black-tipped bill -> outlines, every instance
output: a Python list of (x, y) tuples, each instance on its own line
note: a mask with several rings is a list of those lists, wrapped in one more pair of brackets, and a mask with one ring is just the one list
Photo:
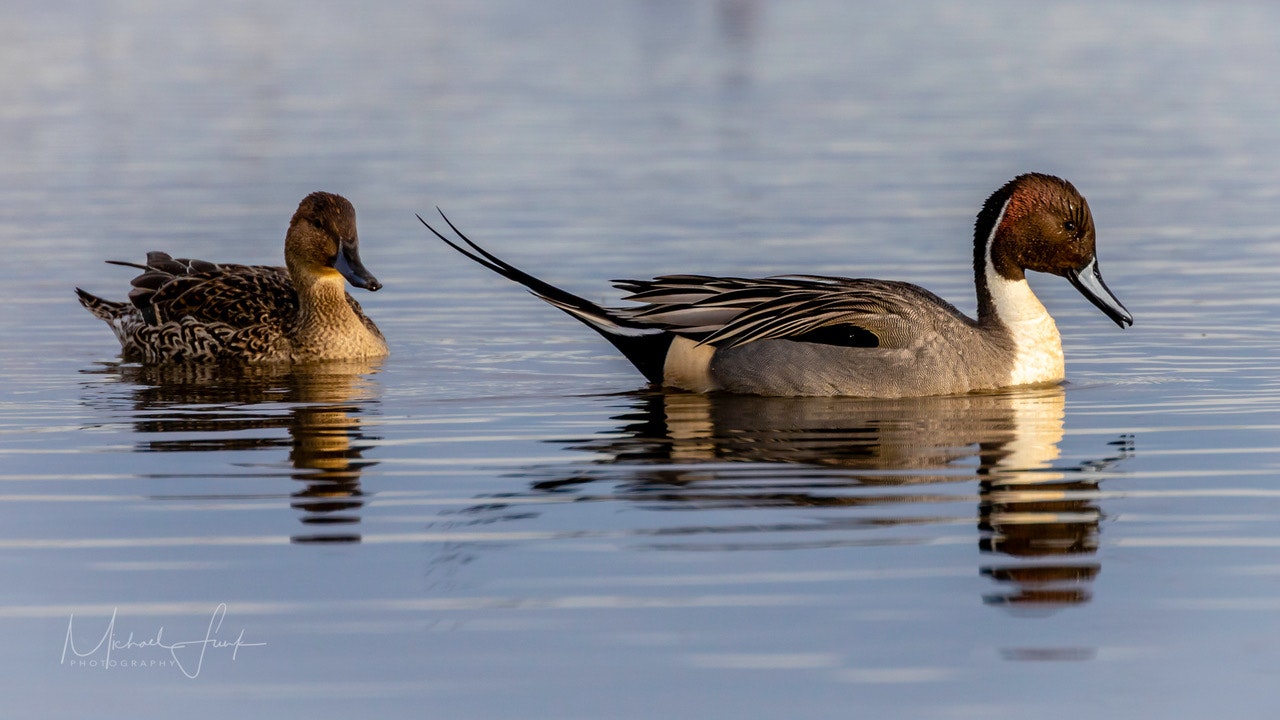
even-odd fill
[(363, 265), (359, 256), (357, 244), (353, 241), (342, 241), (340, 245), (339, 253), (334, 264), (335, 269), (353, 286), (371, 291), (377, 291), (383, 286)]
[(1109, 289), (1103, 280), (1096, 257), (1081, 269), (1067, 270), (1066, 277), (1076, 289), (1123, 329), (1133, 324), (1133, 317)]

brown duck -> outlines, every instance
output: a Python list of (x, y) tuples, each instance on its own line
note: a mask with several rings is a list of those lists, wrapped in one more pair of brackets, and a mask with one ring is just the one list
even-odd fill
[(128, 302), (109, 301), (77, 288), (81, 305), (110, 326), (121, 343), (124, 359), (149, 363), (178, 362), (297, 362), (349, 358), (377, 358), (389, 351), (382, 333), (345, 289), (344, 278), (354, 286), (376, 292), (382, 285), (360, 262), (355, 211), (350, 201), (336, 194), (316, 191), (303, 199), (290, 222), (285, 241), (286, 267), (225, 264), (173, 257), (161, 251), (148, 252), (145, 264), (112, 261), (108, 263), (138, 268), (143, 272), (133, 279)]

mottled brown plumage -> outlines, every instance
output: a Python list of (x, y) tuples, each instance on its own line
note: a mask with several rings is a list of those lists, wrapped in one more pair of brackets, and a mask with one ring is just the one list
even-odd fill
[(82, 305), (110, 326), (120, 340), (124, 359), (151, 363), (174, 362), (292, 362), (387, 355), (387, 347), (382, 334), (345, 290), (344, 277), (356, 286), (376, 291), (382, 285), (360, 264), (354, 207), (342, 196), (318, 192), (305, 197), (291, 221), (285, 242), (286, 267), (215, 263), (174, 257), (159, 251), (148, 252), (145, 264), (107, 261), (143, 270), (133, 281), (128, 302), (109, 301), (77, 288)]

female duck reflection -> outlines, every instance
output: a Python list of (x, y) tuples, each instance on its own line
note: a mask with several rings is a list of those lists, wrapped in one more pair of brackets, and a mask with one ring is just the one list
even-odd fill
[[(361, 470), (376, 463), (361, 456), (375, 438), (363, 434), (359, 417), (375, 397), (376, 385), (364, 377), (377, 371), (380, 360), (344, 360), (284, 366), (156, 366), (110, 365), (100, 372), (129, 387), (130, 413), (136, 433), (170, 435), (138, 443), (136, 450), (140, 452), (240, 451), (288, 447), (293, 478), (303, 484), (292, 496), (292, 507), (302, 512), (301, 522), (314, 532), (295, 534), (293, 542), (360, 542), (360, 534), (344, 530), (320, 530), (320, 526), (345, 529), (360, 522), (359, 510), (364, 503), (360, 482)], [(260, 475), (274, 477), (276, 473), (265, 468)], [(210, 496), (204, 499), (217, 500), (228, 496)], [(287, 429), (287, 438), (276, 431)]]
[[(975, 500), (943, 486), (978, 479), (978, 524), (982, 552), (1014, 558), (1014, 562), (992, 560), (981, 571), (1001, 585), (985, 598), (987, 602), (1027, 608), (1085, 603), (1100, 565), (1087, 559), (1096, 554), (1101, 511), (1095, 504), (1099, 475), (1087, 473), (1127, 456), (1129, 440), (1121, 439), (1108, 457), (1073, 467), (1054, 467), (1063, 433), (1065, 395), (1061, 386), (994, 393), (895, 400), (652, 394), (639, 398), (632, 411), (615, 418), (625, 423), (607, 438), (562, 441), (574, 448), (595, 453), (608, 471), (593, 470), (570, 477), (534, 482), (533, 489), (548, 492), (581, 491), (577, 486), (598, 480), (610, 482), (610, 495), (665, 508), (733, 509), (771, 507), (858, 507), (858, 515), (831, 519), (817, 527), (752, 525), (750, 532), (851, 529), (874, 532), (885, 528), (972, 522), (971, 517), (920, 516), (920, 508)], [(790, 471), (742, 467), (743, 463), (788, 463)], [(718, 545), (720, 549), (751, 549), (754, 545)], [(770, 547), (787, 546), (771, 536)], [(902, 542), (900, 534), (879, 542)]]

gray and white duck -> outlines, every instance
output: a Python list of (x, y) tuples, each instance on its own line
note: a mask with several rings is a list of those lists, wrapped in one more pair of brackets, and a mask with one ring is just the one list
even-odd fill
[(1064, 357), (1057, 325), (1026, 282), (1026, 270), (1062, 276), (1122, 329), (1132, 324), (1132, 316), (1104, 283), (1096, 255), (1094, 222), (1087, 202), (1071, 183), (1050, 175), (1031, 173), (1016, 177), (989, 196), (977, 217), (974, 235), (974, 274), (977, 296), (977, 319), (970, 318), (930, 291), (907, 282), (805, 275), (752, 278), (670, 275), (648, 280), (613, 281), (638, 307), (603, 307), (549, 284), (509, 264), (470, 240), (440, 213), (461, 242), (453, 241), (419, 218), (438, 238), (474, 261), (528, 288), (532, 293), (591, 327), (618, 348), (652, 384), (696, 392), (725, 392), (775, 396), (829, 396), (902, 397), (956, 394), (1018, 386), (1058, 383), (1064, 379)]

